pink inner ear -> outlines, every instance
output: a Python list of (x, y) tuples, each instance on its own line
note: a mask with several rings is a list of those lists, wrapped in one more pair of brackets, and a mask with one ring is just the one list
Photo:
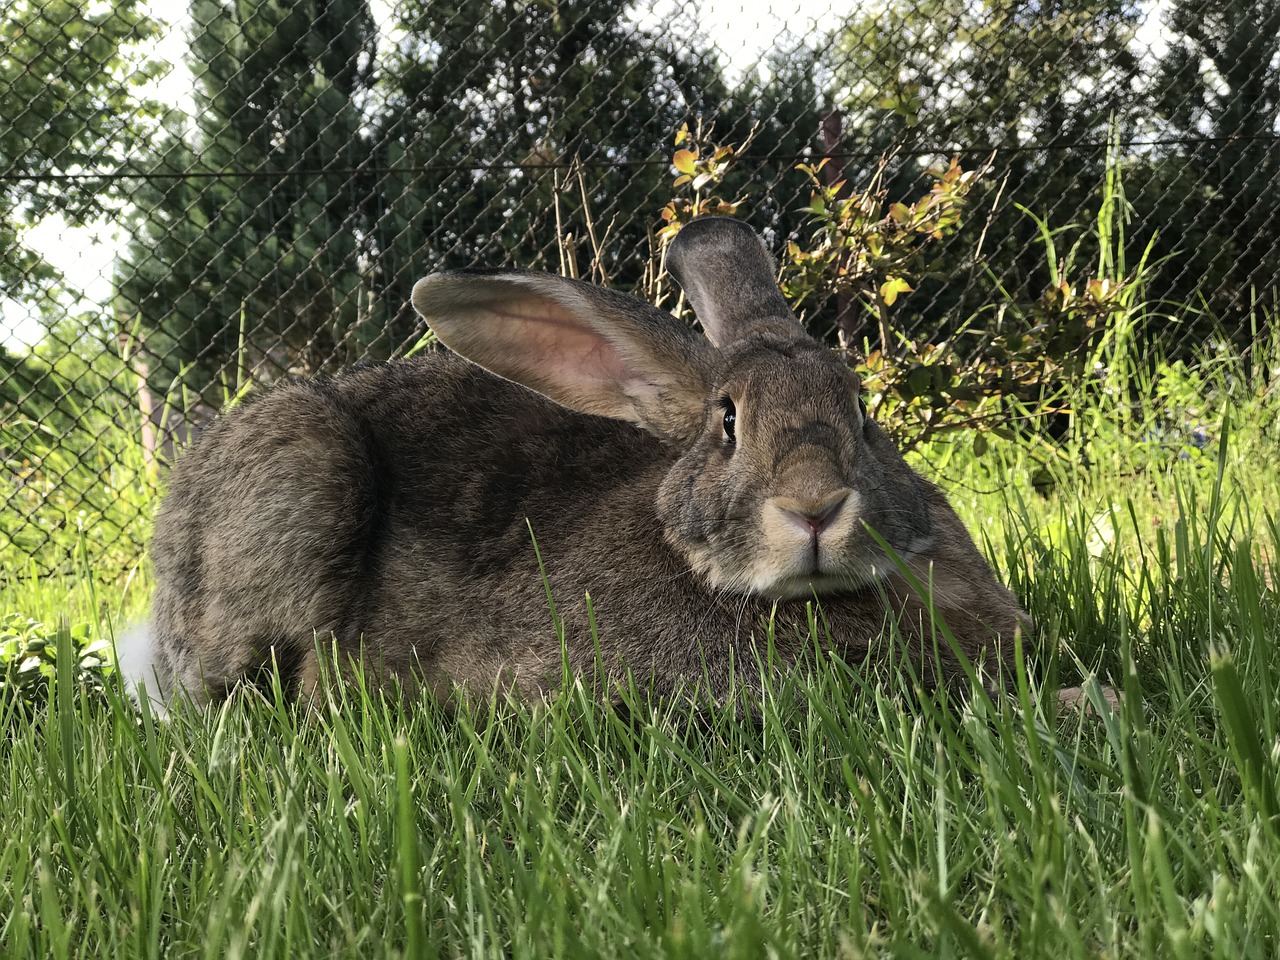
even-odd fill
[[(592, 398), (612, 407), (617, 394), (653, 389), (651, 380), (626, 359), (608, 339), (580, 322), (567, 318), (555, 305), (533, 300), (524, 300), (518, 304), (519, 309), (494, 310), (492, 314), (503, 322), (503, 339), (510, 347), (506, 350), (494, 343), (488, 344), (488, 352), (509, 354), (504, 364), (524, 382), (541, 381), (582, 399)], [(509, 351), (519, 351), (521, 356), (511, 356)]]

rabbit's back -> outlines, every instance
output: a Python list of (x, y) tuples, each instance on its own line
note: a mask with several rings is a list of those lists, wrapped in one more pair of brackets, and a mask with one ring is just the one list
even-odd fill
[(569, 411), (456, 357), (436, 356), (363, 367), (333, 380), (285, 383), (217, 422), (176, 467), (157, 522), (152, 550), (158, 586), (153, 614), (162, 687), (169, 676), (186, 689), (217, 692), (274, 657), (285, 675), (307, 685), (315, 680), (315, 639), (334, 637), (342, 648), (361, 653), (370, 667), (403, 676), (415, 669), (437, 685), (530, 672), (530, 660), (559, 672), (560, 650), (538, 642), (552, 624), (530, 531), (547, 559), (552, 583), (581, 595), (605, 556), (619, 586), (669, 563), (679, 573), (652, 516), (654, 492), (670, 457), (663, 445), (627, 424)]

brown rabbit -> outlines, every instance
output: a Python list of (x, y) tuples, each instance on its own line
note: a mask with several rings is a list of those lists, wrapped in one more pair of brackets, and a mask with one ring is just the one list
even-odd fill
[(755, 234), (739, 221), (710, 217), (688, 224), (669, 249), (669, 267), (691, 302), (706, 336), (631, 296), (560, 277), (521, 271), (434, 274), (415, 286), (412, 303), (454, 352), (360, 368), (332, 380), (285, 383), (215, 423), (174, 470), (151, 547), (158, 586), (146, 644), (135, 645), (124, 669), (167, 699), (176, 689), (214, 699), (274, 657), (303, 692), (318, 681), (317, 640), (363, 660), (369, 671), (448, 696), (456, 685), (487, 691), (496, 683), (533, 695), (561, 682), (562, 650), (548, 606), (531, 530), (562, 622), (565, 655), (575, 671), (593, 670), (597, 655), (585, 597), (591, 594), (602, 665), (615, 678), (627, 670), (661, 694), (683, 689), (720, 701), (755, 675), (753, 644), (772, 617), (780, 661), (794, 661), (809, 648), (806, 604), (818, 596), (833, 649), (856, 664), (894, 620), (929, 683), (960, 676), (950, 645), (932, 630), (927, 606), (868, 530), (872, 529), (923, 584), (967, 657), (994, 666), (993, 650), (1007, 658), (1027, 615), (994, 575), (939, 489), (915, 475), (859, 402), (859, 379), (839, 357), (806, 335), (778, 291), (773, 263)]

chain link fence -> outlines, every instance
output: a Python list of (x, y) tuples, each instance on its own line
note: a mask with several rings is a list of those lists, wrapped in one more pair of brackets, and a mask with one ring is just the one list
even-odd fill
[[(438, 268), (511, 265), (569, 273), (630, 290), (651, 289), (666, 227), (697, 210), (728, 209), (756, 225), (785, 262), (804, 258), (823, 229), (881, 236), (926, 213), (952, 159), (967, 176), (962, 207), (916, 231), (903, 258), (890, 263), (875, 242), (859, 254), (862, 285), (811, 284), (803, 289), (807, 323), (863, 352), (949, 338), (961, 354), (984, 351), (1000, 325), (1052, 326), (1086, 314), (1081, 298), (1140, 291), (1145, 341), (1191, 353), (1214, 336), (1249, 341), (1275, 317), (1280, 253), (1280, 0), (801, 0), (783, 10), (736, 0), (695, 4), (674, 0), (213, 0), (149, 6), (141, 0), (9, 0), (0, 14), (0, 434), (3, 570), (74, 568), (80, 555), (136, 557), (147, 511), (166, 464), (214, 413), (255, 384), (401, 355), (420, 346), (425, 330), (408, 305), (413, 281)], [(865, 223), (836, 225), (814, 195), (852, 201)]]

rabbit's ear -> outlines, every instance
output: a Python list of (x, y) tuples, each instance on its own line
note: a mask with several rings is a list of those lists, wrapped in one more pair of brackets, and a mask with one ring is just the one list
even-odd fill
[(777, 284), (775, 264), (755, 231), (742, 221), (721, 217), (707, 217), (692, 221), (682, 228), (672, 243), (667, 256), (667, 267), (685, 292), (709, 340), (718, 347), (761, 332), (778, 333), (788, 337), (808, 336), (794, 317)]
[(460, 272), (431, 275), (415, 284), (411, 301), (442, 342), (458, 353), (498, 375), (520, 383), (573, 410), (631, 421), (665, 439), (690, 443), (701, 429), (705, 399), (715, 366), (714, 349), (693, 330), (666, 313), (636, 298), (589, 284), (545, 274), (514, 272)]

